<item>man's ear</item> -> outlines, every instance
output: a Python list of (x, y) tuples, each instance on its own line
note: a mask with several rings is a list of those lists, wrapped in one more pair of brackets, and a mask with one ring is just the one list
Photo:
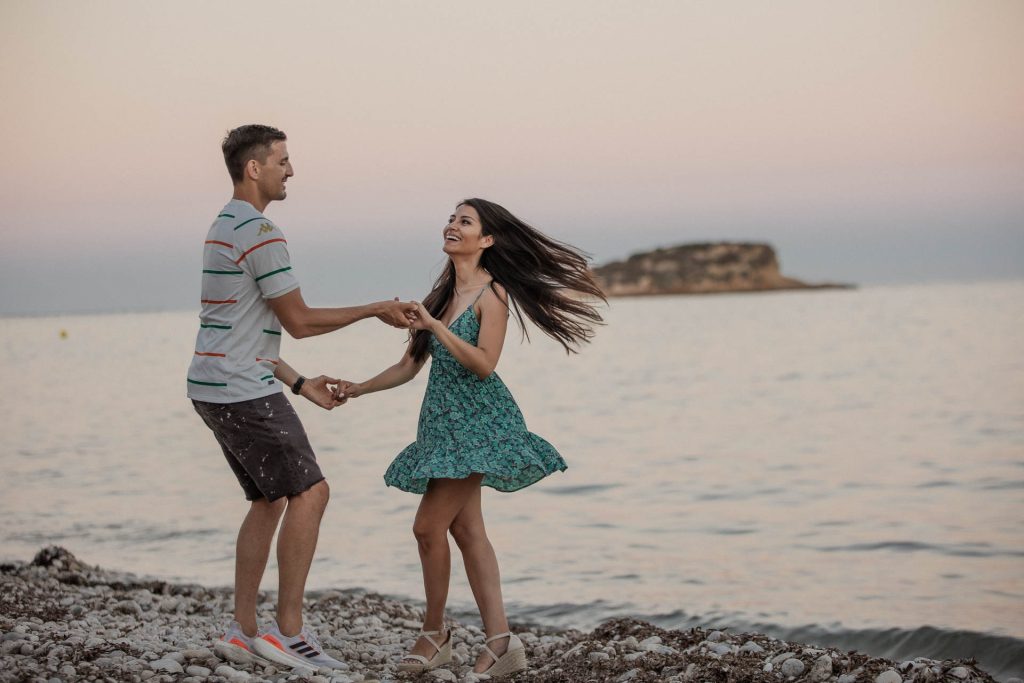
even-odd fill
[(260, 164), (254, 159), (249, 159), (245, 165), (245, 173), (247, 177), (253, 180), (258, 180), (260, 169)]

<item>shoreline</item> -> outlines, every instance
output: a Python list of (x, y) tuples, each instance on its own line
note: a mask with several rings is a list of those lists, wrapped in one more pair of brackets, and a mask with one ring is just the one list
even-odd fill
[[(316, 683), (346, 683), (377, 680), (438, 681), (474, 681), (469, 671), (484, 636), (478, 627), (450, 620), (455, 644), (453, 664), (420, 676), (395, 675), (395, 664), (411, 645), (423, 614), (418, 606), (370, 593), (330, 590), (309, 594), (305, 611), (307, 623), (320, 634), (326, 649), (348, 665), (347, 671), (299, 671), (219, 661), (211, 647), (231, 618), (231, 590), (145, 579), (132, 574), (85, 565), (63, 548), (47, 547), (31, 561), (0, 564), (0, 681), (133, 681), (244, 682), (306, 680)], [(954, 681), (987, 682), (996, 680), (970, 660), (934, 660), (922, 658), (897, 662), (860, 653), (779, 640), (762, 634), (701, 629), (666, 630), (633, 618), (616, 618), (588, 632), (511, 625), (527, 647), (531, 668), (509, 680), (548, 683), (562, 681), (634, 683), (643, 681), (788, 683), (792, 681), (894, 683)], [(259, 617), (264, 624), (272, 618), (273, 593), (261, 594)]]

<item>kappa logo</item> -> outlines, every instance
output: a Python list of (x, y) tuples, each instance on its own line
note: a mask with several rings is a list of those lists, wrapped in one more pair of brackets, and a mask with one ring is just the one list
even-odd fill
[(274, 230), (274, 225), (267, 223), (262, 223), (258, 232), (258, 236), (265, 234)]

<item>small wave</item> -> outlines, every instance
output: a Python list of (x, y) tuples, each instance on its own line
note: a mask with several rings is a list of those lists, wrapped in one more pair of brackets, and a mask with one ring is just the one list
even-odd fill
[(999, 481), (985, 484), (979, 487), (982, 490), (1009, 490), (1024, 489), (1024, 480), (1013, 480), (1009, 481)]
[(589, 485), (565, 486), (552, 486), (541, 488), (542, 492), (553, 495), (576, 495), (587, 494), (619, 488), (622, 484), (593, 484)]
[(933, 544), (914, 541), (890, 541), (886, 542), (852, 544), (839, 546), (800, 546), (824, 552), (864, 552), (885, 551), (908, 552), (932, 552), (943, 555), (961, 557), (1024, 557), (1024, 551), (1008, 549), (993, 548), (987, 543), (967, 543), (954, 545)]

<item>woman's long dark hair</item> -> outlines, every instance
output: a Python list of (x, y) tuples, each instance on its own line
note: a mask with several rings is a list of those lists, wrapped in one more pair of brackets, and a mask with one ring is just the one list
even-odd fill
[[(586, 297), (607, 301), (604, 293), (590, 274), (586, 255), (570, 245), (553, 240), (520, 220), (500, 205), (483, 199), (465, 199), (461, 204), (473, 207), (480, 217), (482, 234), (493, 236), (495, 242), (481, 254), (480, 266), (492, 275), (493, 282), (503, 286), (525, 337), (529, 339), (523, 319), (523, 313), (543, 331), (562, 345), (567, 353), (577, 351), (574, 347), (591, 339), (594, 333), (593, 326), (602, 323), (602, 317)], [(434, 318), (439, 318), (453, 297), (455, 286), (455, 265), (450, 259), (422, 304)], [(411, 355), (416, 361), (424, 360), (428, 352), (430, 332), (417, 330), (412, 333)]]

